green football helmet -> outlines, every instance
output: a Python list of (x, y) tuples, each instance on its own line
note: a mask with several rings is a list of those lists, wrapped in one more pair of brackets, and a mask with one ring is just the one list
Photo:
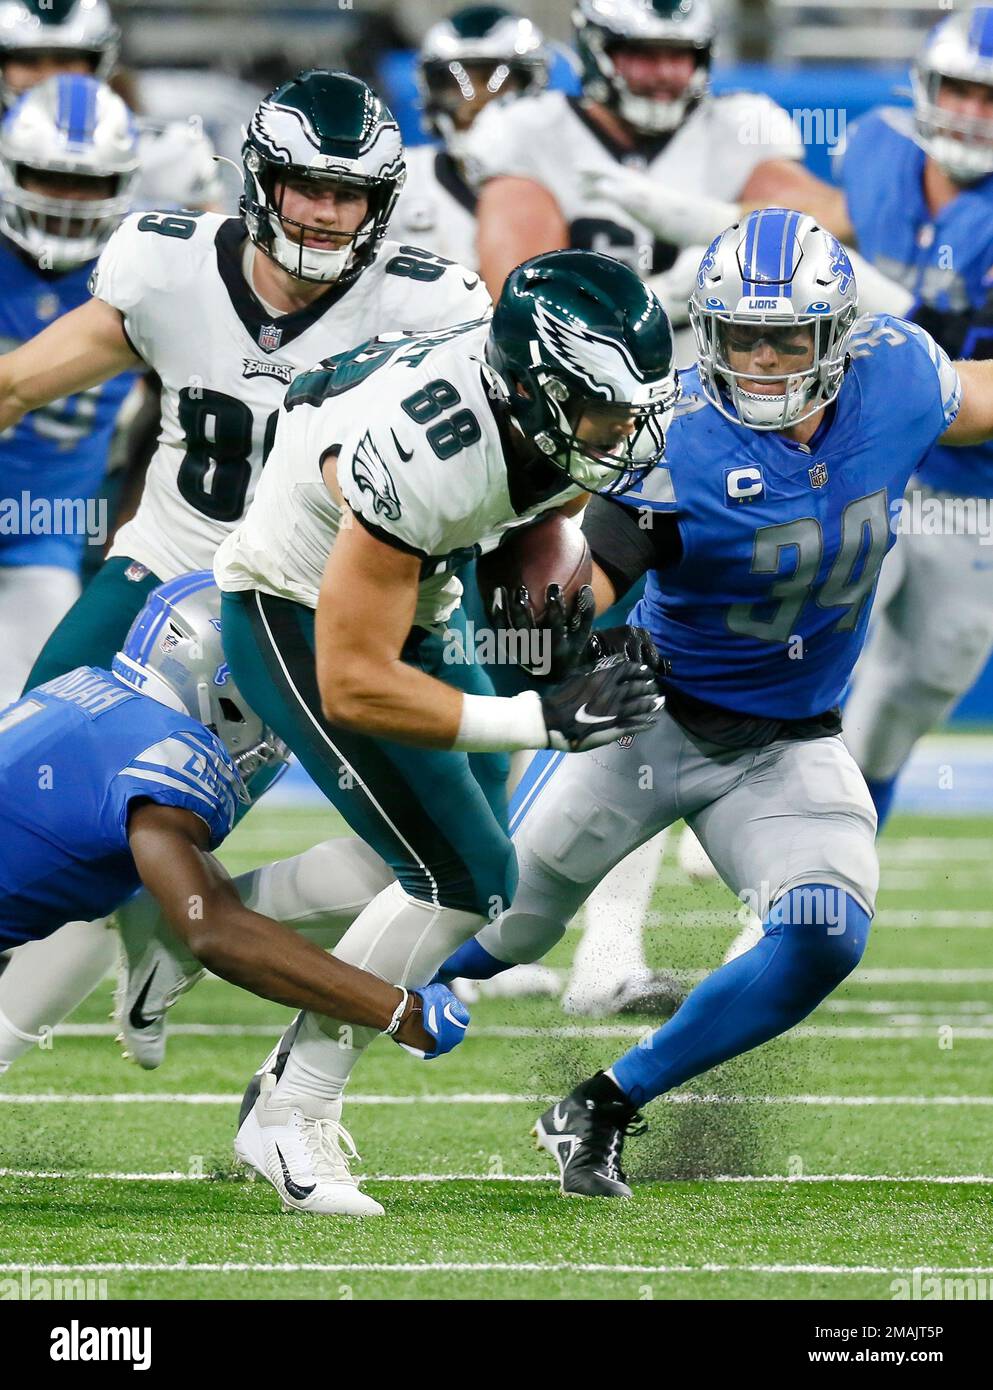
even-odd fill
[[(252, 114), (242, 151), (244, 186), (240, 207), (251, 241), (292, 275), (304, 280), (344, 285), (353, 281), (374, 258), (383, 239), (406, 173), (399, 128), (388, 108), (366, 83), (343, 72), (312, 70), (300, 74), (273, 91)], [(282, 211), (288, 181), (332, 185), (360, 192), (368, 201), (368, 209), (355, 234), (335, 236), (335, 245), (320, 244), (328, 230), (288, 218)]]
[(497, 5), (479, 4), (463, 8), (428, 28), (417, 56), (416, 76), (424, 120), (430, 132), (439, 138), (453, 157), (459, 158), (464, 150), (465, 134), (481, 108), (493, 99), (535, 93), (548, 85), (550, 56), (540, 29), (528, 18)]
[(581, 249), (541, 254), (518, 267), (508, 277), (495, 308), (485, 354), (492, 389), (504, 402), (514, 429), (547, 460), (588, 491), (608, 494), (624, 491), (637, 484), (664, 457), (666, 432), (679, 392), (670, 322), (660, 301), (631, 268), (607, 256)]
[[(716, 27), (709, 0), (578, 0), (572, 16), (577, 47), (582, 65), (582, 86), (585, 97), (611, 108), (633, 129), (645, 137), (661, 137), (676, 130), (708, 91), (711, 56)], [(614, 63), (617, 50), (650, 50), (654, 47), (687, 52), (694, 58), (693, 74), (682, 90), (663, 97), (633, 90)]]

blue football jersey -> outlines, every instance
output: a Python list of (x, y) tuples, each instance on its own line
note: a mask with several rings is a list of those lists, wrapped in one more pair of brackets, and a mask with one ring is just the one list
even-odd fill
[(960, 396), (959, 378), (945, 355), (922, 329), (886, 314), (860, 319), (851, 341), (852, 361), (838, 397), (808, 445), (800, 445), (775, 432), (751, 430), (726, 418), (703, 398), (696, 369), (681, 374), (684, 392), (667, 437), (666, 462), (621, 500), (643, 510), (641, 525), (650, 525), (653, 510), (673, 515), (683, 550), (677, 563), (648, 575), (645, 593), (628, 620), (648, 628), (659, 648), (672, 661), (672, 685), (687, 694), (732, 711), (769, 718), (805, 719), (836, 706), (862, 645), (881, 560), (896, 538), (894, 530), (907, 480), (957, 414)]
[[(895, 108), (881, 108), (863, 117), (850, 130), (838, 171), (860, 252), (877, 268), (915, 294), (917, 304), (910, 317), (919, 318), (952, 356), (988, 356), (993, 345), (990, 327), (970, 328), (968, 319), (986, 306), (993, 286), (993, 175), (966, 187), (933, 218), (925, 201), (923, 185), (925, 153), (914, 141), (911, 111)], [(921, 475), (932, 487), (962, 496), (993, 496), (993, 443), (957, 448), (937, 446), (921, 469)]]
[[(107, 537), (91, 501), (88, 514), (85, 500), (93, 498), (106, 471), (109, 446), (120, 407), (137, 377), (130, 371), (92, 389), (52, 403), (28, 415), (0, 435), (0, 566), (40, 564), (78, 570), (88, 534), (100, 545)], [(92, 263), (61, 274), (42, 271), (0, 236), (0, 351), (6, 352), (35, 336), (56, 318), (86, 302)]]
[(4, 810), (4, 827), (0, 842), (0, 950), (48, 934), (67, 921), (92, 919), (109, 913), (141, 885), (127, 838), (128, 807), (133, 799), (142, 798), (191, 810), (208, 825), (212, 848), (230, 832), (245, 787), (222, 743), (199, 722), (125, 686), (112, 674), (99, 668), (81, 667), (30, 691), (0, 714), (0, 797)]

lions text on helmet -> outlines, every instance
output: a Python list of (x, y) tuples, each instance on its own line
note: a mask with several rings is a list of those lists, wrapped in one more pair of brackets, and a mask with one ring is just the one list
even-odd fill
[(809, 420), (838, 395), (846, 368), (847, 344), (858, 315), (857, 289), (851, 263), (842, 245), (808, 216), (783, 208), (762, 209), (717, 236), (705, 253), (690, 302), (690, 319), (696, 338), (701, 386), (710, 402), (726, 416), (756, 430), (785, 430)]

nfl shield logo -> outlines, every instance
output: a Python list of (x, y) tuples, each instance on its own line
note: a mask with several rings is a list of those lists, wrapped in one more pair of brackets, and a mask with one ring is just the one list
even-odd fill
[(617, 740), (617, 743), (620, 748), (625, 749), (631, 746), (634, 741), (635, 735), (624, 735)]
[(818, 462), (811, 467), (808, 471), (811, 486), (815, 488), (821, 488), (828, 482), (828, 471), (826, 463), (822, 462)]
[(179, 644), (180, 638), (173, 633), (168, 633), (164, 635), (159, 644), (159, 648), (163, 653), (167, 654), (176, 648)]
[(277, 350), (281, 343), (283, 329), (273, 324), (260, 326), (258, 337), (259, 346), (263, 351), (270, 352)]

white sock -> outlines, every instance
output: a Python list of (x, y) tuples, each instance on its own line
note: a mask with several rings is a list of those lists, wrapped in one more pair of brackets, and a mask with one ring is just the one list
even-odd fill
[(0, 1028), (0, 1067), (21, 1055), (40, 1037), (70, 1014), (106, 976), (117, 960), (117, 933), (108, 929), (106, 917), (92, 922), (69, 922), (47, 938), (28, 943), (13, 950), (0, 977), (0, 1014), (7, 1028)]
[(629, 855), (614, 868), (587, 899), (585, 929), (576, 951), (567, 992), (604, 996), (614, 984), (633, 973), (647, 970), (643, 944), (643, 932), (647, 910), (655, 885), (668, 831), (664, 830)]
[[(411, 897), (395, 881), (369, 904), (343, 936), (333, 954), (390, 982), (415, 988), (428, 982), (447, 957), (478, 930), (485, 920), (481, 914), (435, 906)], [(378, 1032), (315, 1015), (305, 1015), (276, 1087), (276, 1095), (303, 1094), (330, 1100), (340, 1095), (355, 1064)]]

